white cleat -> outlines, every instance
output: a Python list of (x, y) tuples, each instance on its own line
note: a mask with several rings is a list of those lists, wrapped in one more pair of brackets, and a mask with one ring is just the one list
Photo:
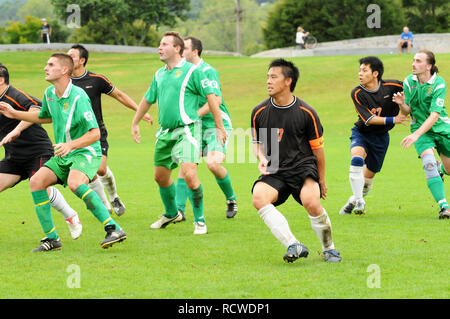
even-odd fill
[(82, 225), (77, 213), (75, 215), (67, 219), (66, 218), (66, 222), (70, 231), (71, 236), (73, 240), (74, 240), (80, 237), (82, 233)]
[(340, 215), (344, 215), (351, 214), (353, 210), (354, 209), (356, 204), (355, 199), (356, 198), (352, 195), (347, 202), (341, 209), (339, 213)]
[(203, 222), (195, 222), (194, 225), (194, 235), (198, 235), (207, 234), (207, 227), (205, 223)]
[(164, 214), (160, 216), (160, 218), (154, 223), (149, 227), (153, 229), (158, 229), (165, 228), (168, 224), (182, 221), (183, 216), (179, 213), (181, 212), (177, 212), (177, 214), (175, 217), (171, 218), (166, 217)]
[(362, 199), (361, 199), (357, 201), (354, 209), (353, 210), (354, 214), (357, 215), (364, 215), (366, 212), (365, 205), (365, 201)]

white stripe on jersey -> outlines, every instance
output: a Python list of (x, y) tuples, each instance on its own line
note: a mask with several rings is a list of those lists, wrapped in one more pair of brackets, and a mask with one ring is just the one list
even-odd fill
[(197, 67), (196, 65), (193, 65), (189, 70), (186, 76), (183, 81), (180, 92), (179, 103), (180, 113), (183, 123), (186, 125), (190, 124), (194, 122), (187, 114), (185, 110), (184, 99), (185, 91), (189, 80), (192, 73)]

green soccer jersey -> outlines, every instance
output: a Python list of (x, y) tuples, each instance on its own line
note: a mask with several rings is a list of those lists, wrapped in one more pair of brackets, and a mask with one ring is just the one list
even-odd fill
[[(39, 118), (51, 118), (54, 131), (55, 143), (66, 143), (81, 137), (90, 130), (98, 127), (98, 125), (92, 109), (90, 99), (82, 88), (75, 86), (70, 82), (61, 98), (56, 95), (54, 86), (48, 87), (45, 92), (42, 103), (42, 107), (39, 114)], [(96, 157), (101, 156), (101, 151), (100, 142), (98, 140), (89, 146), (71, 151), (68, 155), (83, 154)]]
[(212, 89), (209, 85), (208, 80), (204, 73), (196, 66), (182, 59), (179, 64), (172, 69), (168, 71), (167, 66), (163, 67), (156, 72), (150, 87), (146, 93), (145, 97), (148, 103), (153, 104), (157, 101), (158, 107), (158, 121), (162, 128), (167, 129), (173, 129), (193, 123), (199, 119), (197, 112), (200, 96), (205, 98), (209, 94), (214, 93)]
[(450, 122), (445, 107), (446, 84), (443, 78), (439, 76), (435, 73), (427, 83), (420, 84), (416, 75), (411, 75), (406, 78), (403, 83), (405, 98), (405, 103), (410, 106), (412, 119), (411, 124), (411, 131), (415, 132), (425, 121), (429, 117), (431, 112), (436, 112), (440, 114), (440, 117), (430, 130), (430, 132), (448, 135), (450, 134)]
[[(232, 125), (230, 115), (226, 106), (223, 99), (221, 92), (221, 87), (219, 79), (219, 75), (217, 71), (211, 66), (205, 62), (204, 62), (202, 58), (198, 65), (198, 66), (205, 74), (213, 91), (216, 96), (222, 97), (222, 102), (220, 105), (220, 109), (223, 122), (225, 129), (232, 129)], [(201, 118), (203, 128), (214, 128), (215, 126), (214, 117), (213, 119), (212, 113), (208, 113)], [(201, 97), (199, 103), (200, 101), (199, 107), (201, 107), (207, 102), (206, 98)]]

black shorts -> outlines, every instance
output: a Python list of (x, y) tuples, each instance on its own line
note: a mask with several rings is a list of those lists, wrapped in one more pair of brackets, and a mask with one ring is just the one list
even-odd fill
[(98, 129), (100, 129), (100, 133), (101, 135), (100, 140), (102, 155), (106, 156), (107, 157), (109, 146), (108, 142), (107, 141), (108, 133), (105, 126), (102, 126)]
[(53, 155), (42, 155), (40, 156), (36, 156), (29, 159), (23, 160), (15, 160), (11, 159), (7, 160), (5, 157), (0, 163), (0, 173), (16, 175), (20, 175), (20, 180), (15, 185), (19, 183), (20, 181), (31, 178)]
[(301, 205), (302, 205), (300, 198), (300, 193), (306, 178), (310, 177), (318, 183), (319, 183), (319, 178), (316, 163), (314, 162), (303, 163), (302, 166), (292, 171), (267, 175), (261, 175), (254, 183), (252, 189), (252, 194), (255, 185), (259, 182), (263, 182), (278, 190), (278, 199), (273, 204), (274, 206), (278, 206), (284, 203), (288, 199), (290, 195)]

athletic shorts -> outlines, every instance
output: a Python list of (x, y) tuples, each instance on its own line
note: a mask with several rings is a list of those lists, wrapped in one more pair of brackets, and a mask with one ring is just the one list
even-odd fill
[(365, 162), (366, 165), (369, 170), (375, 173), (379, 172), (381, 170), (387, 150), (389, 145), (390, 138), (388, 132), (380, 134), (370, 133), (361, 133), (356, 127), (352, 127), (352, 133), (350, 139), (351, 140), (350, 149), (357, 146), (363, 147), (367, 155)]
[(277, 173), (266, 175), (262, 175), (253, 183), (252, 192), (257, 182), (263, 182), (269, 185), (278, 191), (278, 199), (273, 204), (274, 206), (278, 206), (284, 203), (288, 199), (290, 195), (301, 205), (302, 205), (300, 198), (300, 193), (306, 178), (310, 177), (318, 183), (319, 183), (319, 178), (316, 164), (313, 160), (305, 163), (300, 167), (294, 170), (287, 172)]
[(101, 126), (100, 129), (100, 131), (101, 135), (100, 140), (102, 155), (107, 156), (109, 147), (109, 145), (107, 141), (108, 133), (105, 126)]
[(206, 157), (209, 152), (214, 151), (218, 151), (223, 153), (226, 154), (226, 149), (230, 135), (232, 131), (232, 129), (226, 129), (227, 133), (227, 139), (224, 145), (221, 144), (217, 139), (217, 132), (216, 128), (203, 128), (202, 135), (202, 146), (201, 148), (202, 152), (202, 156)]
[(40, 156), (36, 156), (29, 159), (24, 160), (10, 159), (9, 160), (5, 158), (0, 162), (0, 173), (15, 175), (20, 176), (20, 180), (14, 185), (17, 185), (20, 181), (31, 178), (53, 155), (42, 155)]
[(446, 135), (438, 134), (432, 132), (428, 132), (419, 137), (419, 138), (414, 144), (416, 150), (419, 157), (424, 151), (431, 148), (435, 148), (439, 154), (442, 154), (447, 157), (450, 157), (450, 136)]
[(154, 165), (157, 166), (165, 167), (171, 170), (176, 168), (179, 163), (199, 163), (200, 157), (201, 135), (201, 125), (197, 122), (181, 127), (172, 130), (160, 128), (155, 136), (157, 137), (154, 155)]
[(58, 183), (62, 184), (66, 187), (68, 176), (71, 170), (76, 170), (80, 171), (85, 174), (88, 178), (90, 183), (96, 175), (101, 163), (102, 157), (100, 156), (95, 157), (84, 154), (77, 154), (73, 155), (68, 155), (64, 157), (53, 157), (45, 163), (45, 166), (52, 170), (58, 178)]

